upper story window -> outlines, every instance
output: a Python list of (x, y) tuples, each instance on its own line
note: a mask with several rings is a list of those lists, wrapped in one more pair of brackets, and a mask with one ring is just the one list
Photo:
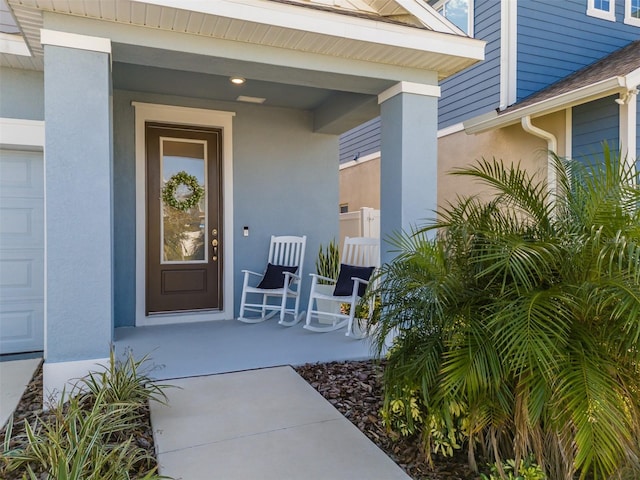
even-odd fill
[(463, 31), (469, 36), (473, 36), (473, 27), (474, 23), (473, 10), (473, 0), (440, 0), (436, 1), (432, 0), (429, 2), (435, 10)]
[(611, 21), (615, 21), (615, 0), (588, 0), (587, 15)]
[(640, 0), (625, 0), (625, 14), (624, 23), (631, 25), (640, 26)]

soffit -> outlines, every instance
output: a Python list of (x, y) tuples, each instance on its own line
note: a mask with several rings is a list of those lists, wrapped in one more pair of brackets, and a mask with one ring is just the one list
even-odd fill
[[(118, 0), (8, 0), (33, 55), (41, 60), (43, 51), (40, 41), (40, 30), (43, 26), (42, 11), (130, 25), (270, 47), (407, 68), (437, 71), (441, 80), (481, 60), (484, 55), (484, 43), (461, 35), (431, 31), (423, 26), (418, 28), (397, 24), (397, 19), (406, 15), (396, 0), (349, 0), (353, 3), (364, 2), (380, 16), (382, 11), (392, 22), (341, 14), (337, 8), (332, 7), (327, 11), (319, 11), (299, 5), (286, 4), (280, 1), (260, 0), (225, 0), (207, 3), (185, 0), (148, 0), (144, 1)], [(308, 18), (305, 27), (291, 27), (298, 24), (289, 21), (294, 18)], [(309, 31), (309, 25), (329, 25), (327, 32), (319, 30)], [(234, 18), (234, 13), (252, 11), (254, 17)], [(261, 10), (264, 21), (255, 17)], [(186, 9), (174, 8), (179, 4)], [(207, 11), (194, 11), (206, 7)], [(357, 38), (363, 31), (362, 38)]]

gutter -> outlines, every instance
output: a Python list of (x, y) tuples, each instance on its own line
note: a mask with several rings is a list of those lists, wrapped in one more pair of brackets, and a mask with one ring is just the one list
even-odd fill
[(557, 138), (551, 133), (533, 125), (531, 121), (531, 116), (528, 115), (521, 118), (521, 124), (524, 131), (537, 137), (547, 141), (547, 150), (548, 154), (547, 169), (547, 181), (549, 192), (555, 194), (557, 190), (557, 177), (554, 163), (552, 162), (553, 154), (557, 154)]

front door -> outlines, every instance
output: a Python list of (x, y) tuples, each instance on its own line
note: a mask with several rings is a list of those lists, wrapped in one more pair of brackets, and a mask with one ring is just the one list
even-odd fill
[(222, 131), (216, 129), (146, 123), (147, 196), (146, 263), (146, 314), (215, 309), (222, 309), (222, 230), (221, 165)]

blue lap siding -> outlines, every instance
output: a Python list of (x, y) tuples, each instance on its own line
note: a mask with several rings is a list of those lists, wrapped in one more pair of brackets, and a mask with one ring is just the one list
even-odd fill
[(592, 102), (574, 107), (572, 117), (572, 157), (590, 163), (602, 153), (602, 142), (607, 142), (612, 150), (619, 150), (619, 113), (618, 104), (614, 101), (618, 96), (610, 96)]
[(483, 40), (487, 41), (484, 61), (447, 79), (441, 83), (441, 96), (439, 100), (439, 129), (458, 123), (496, 108), (500, 105), (500, 33), (501, 9), (500, 0), (475, 1), (474, 37)]
[(624, 24), (624, 0), (616, 0), (616, 22), (593, 17), (586, 14), (588, 0), (520, 0), (518, 4), (517, 47), (518, 62), (517, 71), (517, 97), (518, 101), (550, 85), (572, 73), (606, 56), (640, 37), (640, 27)]

